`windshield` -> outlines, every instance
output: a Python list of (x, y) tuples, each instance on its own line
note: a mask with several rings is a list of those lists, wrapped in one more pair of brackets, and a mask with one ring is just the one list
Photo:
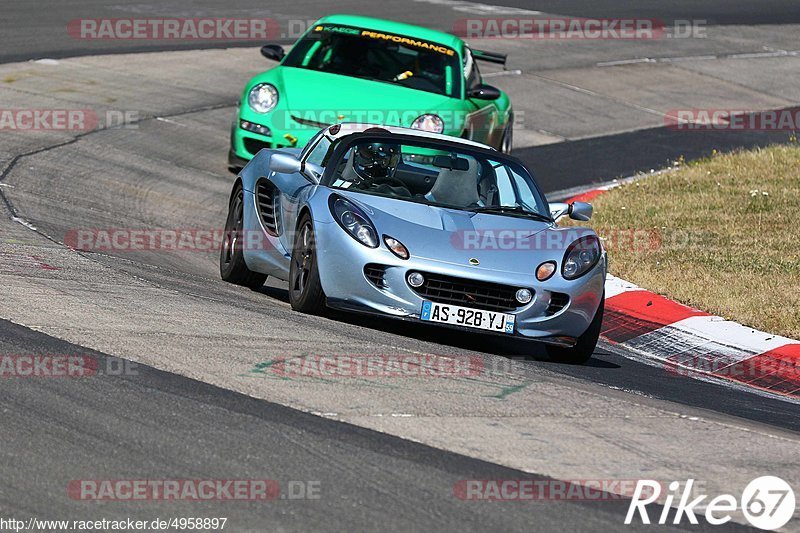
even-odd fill
[(460, 72), (458, 55), (451, 49), (439, 44), (406, 37), (339, 25), (317, 25), (308, 32), (292, 49), (281, 65), (355, 77), (399, 85), (405, 87), (460, 98)]
[(425, 142), (392, 142), (392, 138), (358, 140), (347, 148), (338, 162), (331, 162), (336, 168), (331, 172), (327, 172), (322, 184), (329, 187), (443, 207), (512, 216), (551, 220), (545, 202), (532, 177), (521, 165), (499, 154), (488, 154), (465, 147), (441, 149)]

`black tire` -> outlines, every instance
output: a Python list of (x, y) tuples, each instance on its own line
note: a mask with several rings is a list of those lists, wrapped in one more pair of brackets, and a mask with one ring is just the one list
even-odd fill
[(298, 225), (291, 258), (289, 279), (289, 300), (293, 309), (304, 313), (317, 315), (325, 313), (326, 308), (326, 298), (320, 281), (313, 224), (310, 216), (306, 213), (301, 218)]
[(220, 275), (224, 281), (243, 286), (256, 290), (262, 286), (267, 279), (267, 275), (251, 271), (246, 265), (243, 255), (243, 241), (242, 237), (243, 231), (243, 211), (244, 207), (243, 190), (241, 185), (237, 185), (232, 196), (227, 217), (223, 239), (223, 243), (220, 250)]
[(545, 347), (549, 357), (555, 362), (578, 365), (585, 364), (591, 357), (595, 349), (601, 329), (604, 312), (604, 295), (599, 307), (588, 329), (578, 338), (575, 346), (571, 348), (567, 348), (549, 345)]

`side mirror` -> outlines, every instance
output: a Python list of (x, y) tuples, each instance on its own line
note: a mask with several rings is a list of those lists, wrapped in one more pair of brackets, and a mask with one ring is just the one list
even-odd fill
[(562, 202), (550, 203), (550, 213), (554, 220), (556, 220), (565, 215), (569, 215), (570, 219), (581, 221), (587, 221), (591, 219), (593, 212), (593, 207), (589, 203), (577, 201), (569, 204)]
[(285, 174), (299, 173), (301, 170), (301, 163), (297, 158), (290, 154), (276, 152), (271, 155), (269, 165), (270, 170), (280, 173)]
[(492, 86), (484, 84), (481, 84), (467, 91), (467, 95), (469, 98), (473, 98), (485, 100), (495, 100), (499, 98), (502, 94), (500, 90)]
[(593, 212), (593, 207), (590, 203), (576, 201), (569, 205), (569, 215), (571, 219), (579, 221), (587, 221), (591, 219)]
[(268, 59), (276, 61), (281, 61), (285, 55), (285, 52), (282, 46), (278, 44), (268, 44), (261, 47), (260, 51), (263, 56)]

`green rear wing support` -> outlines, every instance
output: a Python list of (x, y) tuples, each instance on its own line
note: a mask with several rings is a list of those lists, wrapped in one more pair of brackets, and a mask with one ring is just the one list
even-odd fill
[(473, 57), (477, 60), (495, 63), (505, 66), (507, 59), (507, 54), (502, 54), (498, 53), (479, 50), (472, 50)]

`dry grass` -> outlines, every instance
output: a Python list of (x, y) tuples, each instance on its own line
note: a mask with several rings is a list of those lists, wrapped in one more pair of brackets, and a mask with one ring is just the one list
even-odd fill
[[(800, 339), (800, 145), (795, 143), (714, 156), (710, 159), (680, 166), (676, 171), (649, 177), (607, 192), (594, 200), (595, 216), (589, 224), (607, 239), (611, 273), (675, 300), (765, 331)], [(633, 239), (629, 230), (638, 230)]]

